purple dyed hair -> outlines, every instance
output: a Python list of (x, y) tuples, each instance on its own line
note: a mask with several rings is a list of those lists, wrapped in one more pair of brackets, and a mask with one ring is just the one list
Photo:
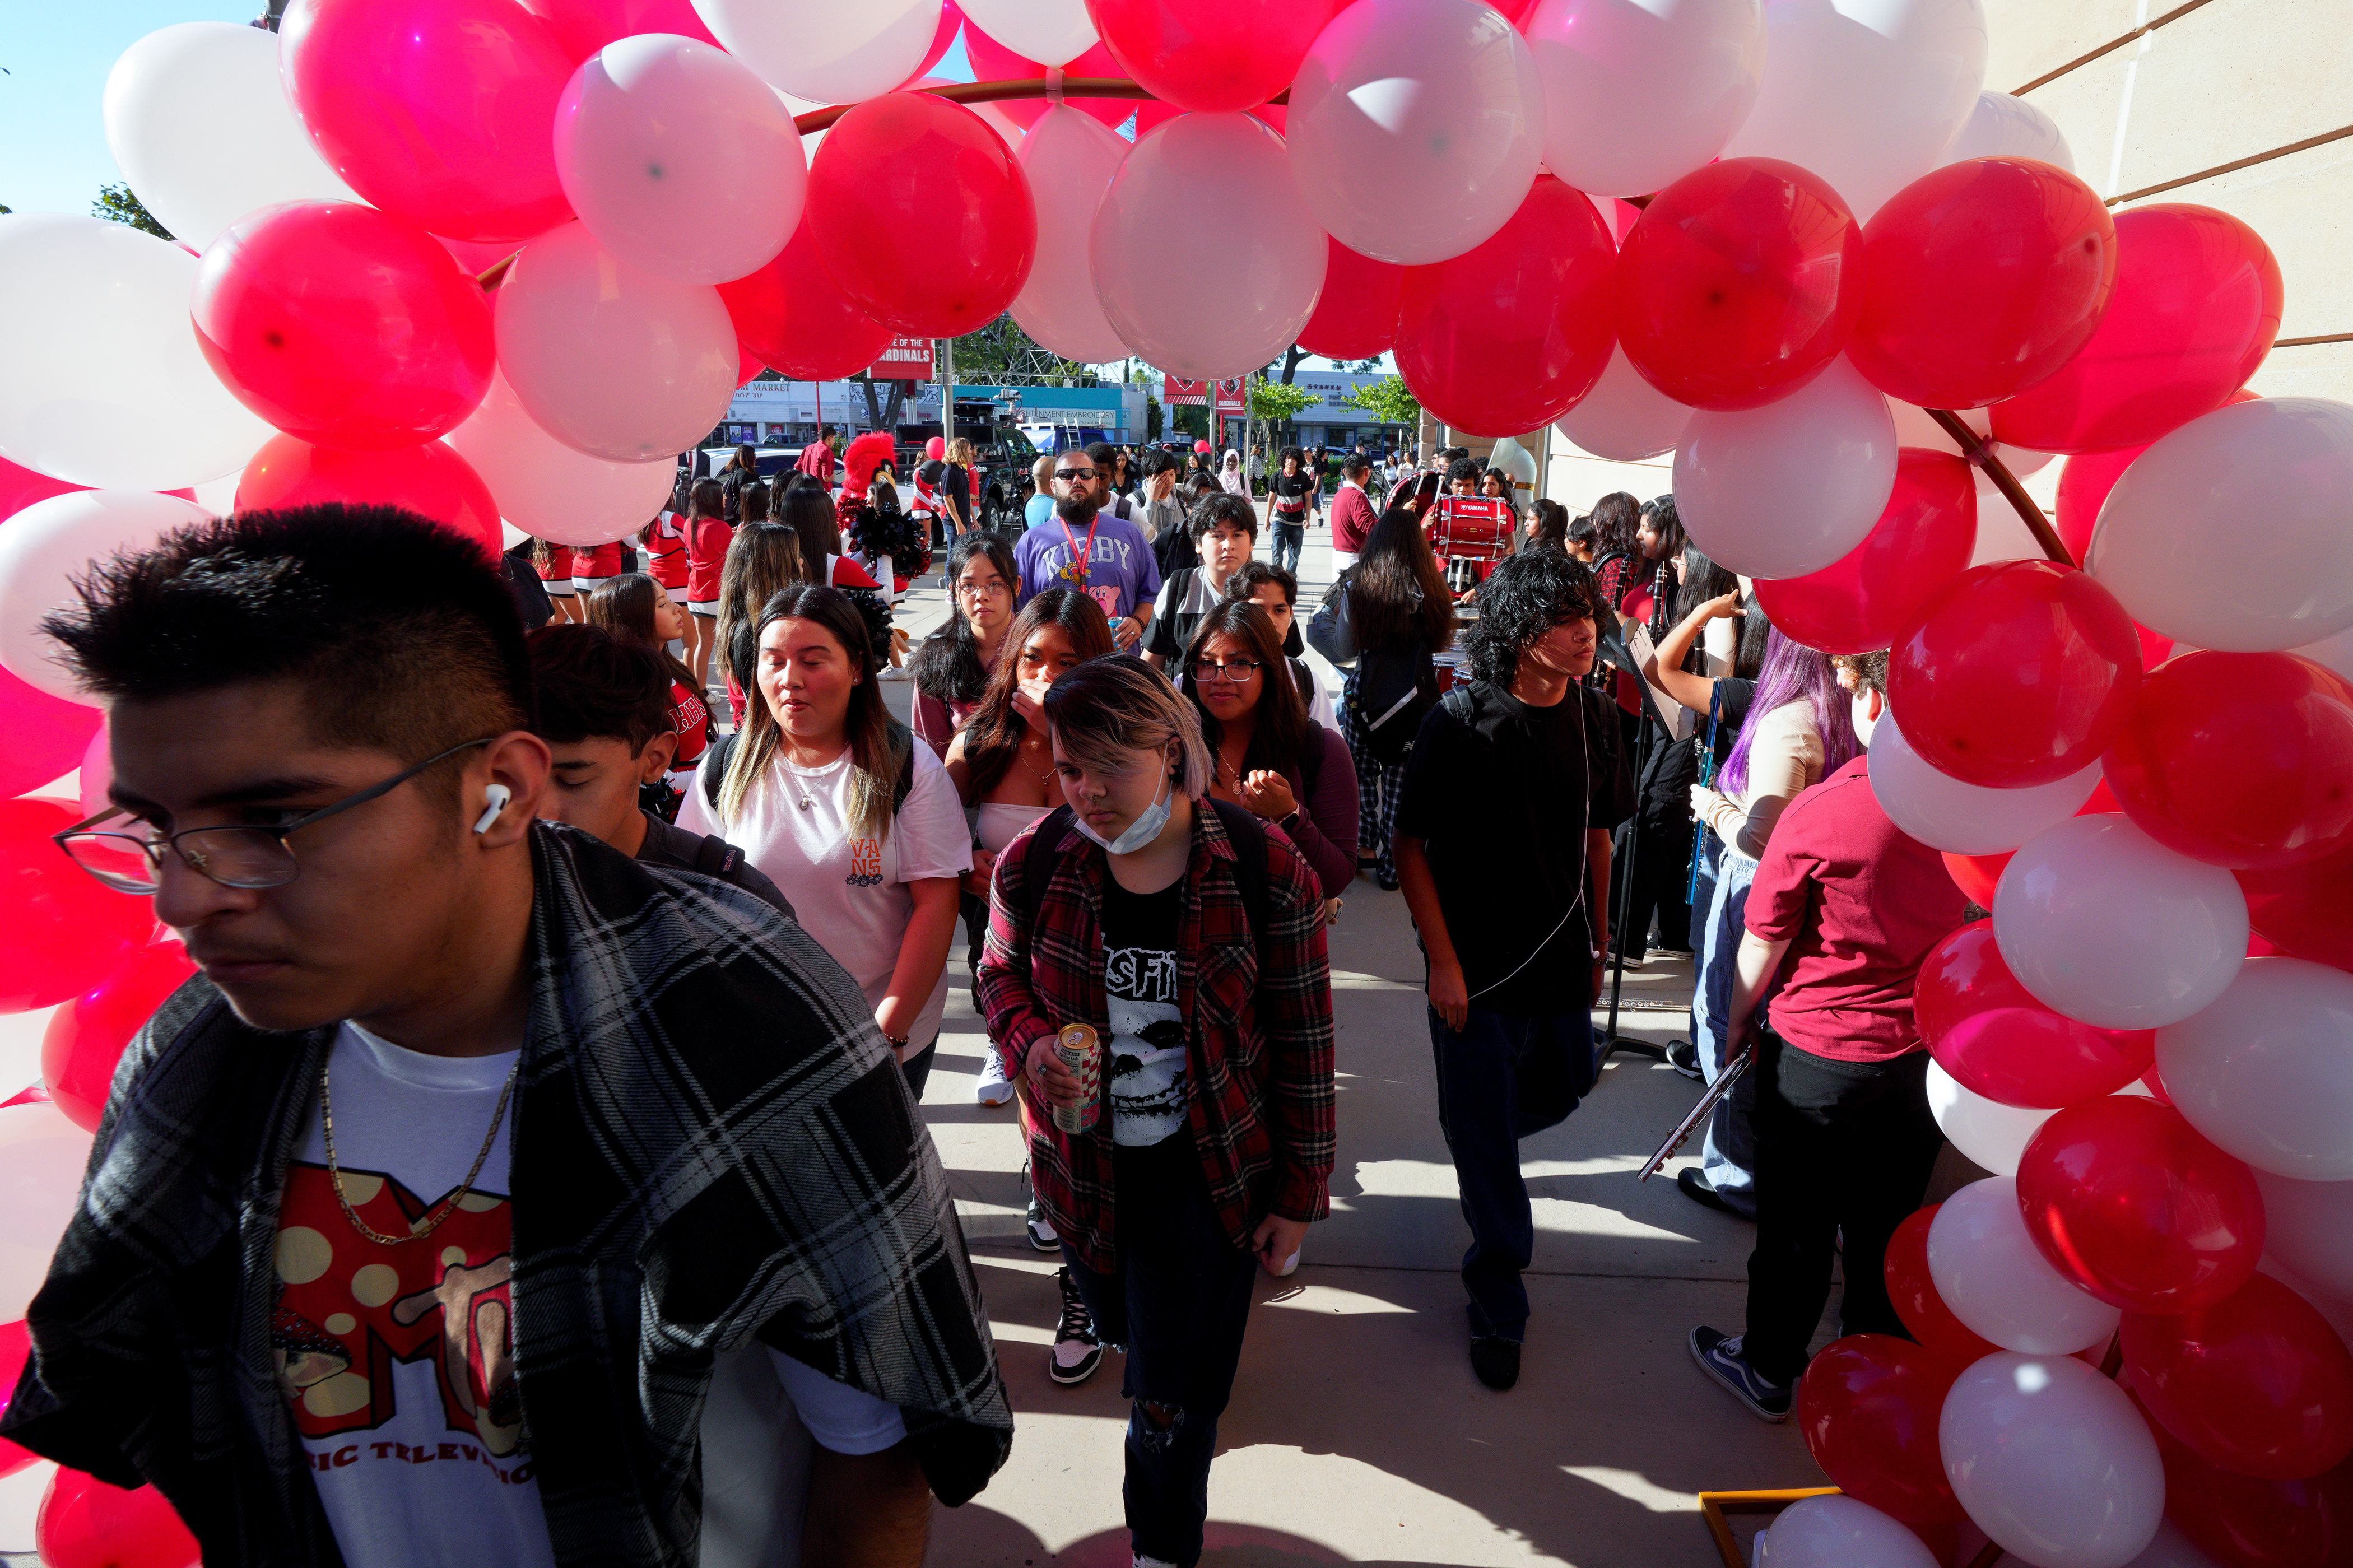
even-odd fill
[(1810, 701), (1824, 751), (1823, 777), (1852, 760), (1862, 750), (1852, 726), (1850, 697), (1839, 684), (1829, 656), (1790, 640), (1776, 627), (1770, 630), (1756, 691), (1733, 747), (1719, 773), (1718, 789), (1727, 796), (1741, 794), (1746, 784), (1750, 750), (1767, 715), (1794, 700)]

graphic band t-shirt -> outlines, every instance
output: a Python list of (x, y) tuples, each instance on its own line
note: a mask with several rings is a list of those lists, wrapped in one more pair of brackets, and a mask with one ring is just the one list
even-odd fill
[[(513, 1375), (510, 1106), (470, 1191), (430, 1234), (387, 1246), (365, 1238), (343, 1214), (326, 1163), (322, 1120), (315, 1103), (286, 1177), (274, 1257), (280, 1291), (269, 1328), (274, 1364), (331, 1528), (347, 1568), (552, 1568), (553, 1556)], [(776, 1568), (797, 1562), (812, 1436), (838, 1453), (876, 1453), (905, 1433), (896, 1409), (756, 1343), (720, 1354), (702, 1422), (704, 1516), (702, 1568)], [(399, 1237), (466, 1180), (518, 1057), (442, 1058), (408, 1051), (345, 1023), (329, 1061), (343, 1196), (374, 1231)]]
[(1179, 1005), (1176, 951), (1181, 908), (1182, 880), (1151, 895), (1130, 892), (1107, 875), (1103, 885), (1103, 981), (1109, 1031), (1104, 1042), (1104, 1069), (1115, 1145), (1135, 1149), (1160, 1143), (1186, 1128), (1188, 1079), (1186, 1032)]

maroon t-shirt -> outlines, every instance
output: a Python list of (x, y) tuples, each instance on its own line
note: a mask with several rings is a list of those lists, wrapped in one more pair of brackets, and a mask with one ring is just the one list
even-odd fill
[(1334, 550), (1359, 554), (1377, 520), (1364, 491), (1358, 487), (1344, 483), (1336, 491), (1330, 508)]
[(1911, 1001), (1917, 972), (1927, 952), (1962, 923), (1966, 900), (1936, 851), (1896, 828), (1876, 800), (1867, 778), (1867, 757), (1858, 757), (1796, 797), (1780, 816), (1746, 898), (1746, 931), (1767, 942), (1791, 941), (1782, 969), (1784, 984), (1769, 1004), (1770, 1026), (1785, 1042), (1820, 1057), (1850, 1061), (1883, 1061), (1922, 1047)]

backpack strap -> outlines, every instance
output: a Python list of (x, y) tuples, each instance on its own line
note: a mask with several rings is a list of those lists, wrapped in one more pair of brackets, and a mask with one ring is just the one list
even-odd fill
[(738, 847), (715, 836), (702, 836), (696, 850), (694, 869), (700, 874), (732, 882), (744, 857)]
[(1058, 846), (1072, 820), (1071, 809), (1066, 805), (1057, 807), (1040, 819), (1025, 848), (1022, 865), (1024, 900), (1027, 907), (1027, 929), (1034, 932), (1059, 855)]
[(712, 740), (708, 744), (697, 769), (697, 785), (702, 789), (707, 806), (715, 812), (718, 806), (720, 784), (724, 774), (732, 750), (741, 731)]
[(902, 753), (899, 775), (894, 786), (892, 811), (894, 818), (913, 790), (914, 775), (913, 750), (915, 742), (913, 734), (894, 721), (892, 728), (905, 732), (907, 742)]
[[(1213, 807), (1236, 851), (1236, 882), (1256, 944), (1269, 929), (1269, 854), (1266, 829), (1251, 813), (1229, 803), (1205, 796), (1205, 803)], [(1029, 930), (1035, 930), (1059, 856), (1058, 847), (1073, 819), (1068, 805), (1057, 807), (1039, 821), (1023, 853), (1022, 874)]]

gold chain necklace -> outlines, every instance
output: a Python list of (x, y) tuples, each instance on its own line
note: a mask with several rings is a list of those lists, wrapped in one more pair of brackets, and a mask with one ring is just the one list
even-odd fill
[(504, 1115), (521, 1065), (519, 1057), (502, 1089), (486, 1138), (461, 1184), (432, 1213), (411, 1224), (410, 1234), (400, 1237), (378, 1233), (357, 1215), (346, 1195), (335, 1153), (328, 1061), (322, 1060), (321, 1092), (325, 1151), (332, 1185), (343, 1212), (353, 1226), (368, 1240), (383, 1246), (396, 1246), (409, 1240), (428, 1237), (470, 1193), (490, 1153)]

